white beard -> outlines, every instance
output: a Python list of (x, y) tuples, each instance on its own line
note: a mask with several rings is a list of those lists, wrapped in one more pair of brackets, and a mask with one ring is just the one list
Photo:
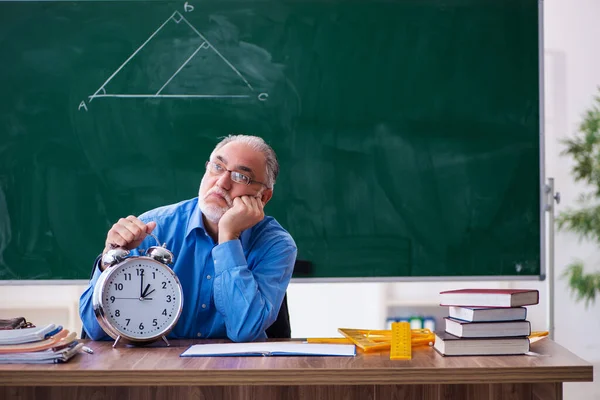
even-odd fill
[(209, 205), (205, 203), (203, 199), (199, 199), (199, 206), (203, 214), (210, 222), (214, 223), (218, 223), (222, 217), (229, 208), (227, 207), (220, 207), (213, 205)]
[[(216, 188), (212, 188), (203, 198), (200, 193), (200, 188), (198, 195), (198, 202), (200, 209), (207, 220), (213, 223), (218, 223), (221, 218), (232, 206), (232, 201), (228, 193), (222, 191)], [(208, 204), (205, 199), (209, 194), (216, 192), (223, 196), (227, 203), (227, 205), (222, 207), (217, 205), (212, 204)]]

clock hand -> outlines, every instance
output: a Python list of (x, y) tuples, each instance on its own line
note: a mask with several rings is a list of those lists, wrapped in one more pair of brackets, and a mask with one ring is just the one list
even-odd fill
[(141, 276), (140, 285), (140, 298), (142, 298), (144, 297), (143, 290), (144, 276), (144, 272), (143, 268), (140, 272)]
[(142, 293), (141, 297), (143, 298), (144, 297), (148, 294), (146, 293), (150, 287), (150, 284), (147, 284), (147, 285), (143, 292)]
[(154, 292), (155, 290), (156, 289), (152, 289), (151, 291), (145, 294), (144, 298), (146, 299), (145, 295), (146, 296), (147, 296)]
[(132, 299), (139, 300), (139, 298), (125, 297), (115, 297), (115, 299)]

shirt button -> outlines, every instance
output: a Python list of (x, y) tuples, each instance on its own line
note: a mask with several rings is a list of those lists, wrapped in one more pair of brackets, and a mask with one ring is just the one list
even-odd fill
[(204, 310), (206, 308), (206, 304), (202, 304), (201, 306)]
[(206, 278), (209, 280), (212, 278), (211, 275), (207, 275)]
[(197, 337), (201, 337), (202, 335), (199, 331), (197, 334)]

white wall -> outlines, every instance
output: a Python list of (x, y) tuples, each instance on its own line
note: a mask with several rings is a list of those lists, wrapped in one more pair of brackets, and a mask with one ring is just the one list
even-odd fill
[[(561, 193), (562, 201), (556, 208), (557, 213), (572, 205), (583, 187), (574, 183), (570, 175), (570, 161), (559, 154), (562, 149), (558, 139), (574, 134), (583, 112), (590, 106), (600, 80), (600, 0), (544, 0), (545, 18), (544, 22), (546, 75), (546, 176), (555, 178), (556, 189)], [(540, 305), (530, 308), (530, 317), (534, 330), (544, 330), (547, 326), (547, 297), (546, 282), (510, 282), (374, 283), (345, 283), (327, 284), (291, 283), (288, 294), (293, 334), (297, 337), (337, 335), (337, 327), (384, 328), (388, 302), (401, 303), (435, 303), (439, 290), (468, 286), (509, 287), (531, 287), (540, 289), (542, 301)], [(565, 386), (565, 399), (600, 399), (599, 369), (600, 365), (600, 302), (586, 310), (582, 303), (576, 303), (569, 294), (565, 281), (556, 277), (554, 302), (555, 306), (555, 339), (574, 353), (595, 364), (595, 383), (572, 383)], [(80, 323), (77, 319), (76, 303), (83, 286), (0, 286), (0, 318), (25, 313), (40, 324), (47, 321), (59, 322), (71, 329), (80, 331)], [(581, 258), (591, 270), (600, 270), (596, 266), (600, 253), (596, 245), (584, 242), (580, 243), (573, 234), (557, 232), (555, 246), (556, 276), (560, 276), (567, 264), (575, 258)]]
[[(546, 166), (547, 176), (555, 178), (555, 186), (561, 194), (562, 201), (556, 208), (557, 213), (575, 205), (576, 198), (585, 188), (579, 184), (575, 184), (570, 174), (572, 164), (568, 158), (559, 155), (563, 148), (558, 139), (574, 135), (585, 111), (589, 108), (600, 84), (600, 25), (597, 20), (600, 15), (600, 0), (545, 0), (545, 45), (547, 54), (546, 107), (548, 111), (546, 129)], [(566, 281), (557, 277), (555, 297), (556, 341), (581, 357), (595, 364), (595, 382), (591, 384), (566, 384), (565, 399), (600, 399), (600, 334), (600, 301), (588, 309), (581, 303), (576, 303), (566, 288)], [(556, 277), (560, 276), (570, 262), (577, 258), (584, 261), (588, 271), (598, 271), (599, 247), (592, 243), (579, 241), (572, 233), (557, 232), (556, 237), (555, 253), (556, 259)]]
[[(561, 194), (561, 203), (555, 207), (557, 212), (576, 206), (576, 197), (586, 189), (583, 185), (575, 184), (570, 174), (572, 163), (570, 159), (559, 154), (565, 148), (558, 141), (575, 133), (585, 110), (592, 105), (593, 97), (599, 94), (597, 88), (600, 84), (600, 25), (597, 20), (600, 15), (600, 0), (559, 1), (546, 1), (546, 48), (552, 56), (548, 59), (549, 71), (546, 87), (551, 88), (546, 99), (546, 107), (549, 113), (546, 126), (547, 150), (546, 170), (548, 176), (555, 177), (555, 186)], [(600, 303), (586, 310), (583, 304), (575, 303), (566, 290), (562, 290), (566, 285), (566, 281), (557, 279), (555, 300), (556, 314), (556, 339), (576, 353), (594, 361), (600, 361), (600, 340), (593, 338), (600, 327)], [(575, 235), (559, 231), (556, 236), (556, 257), (557, 277), (563, 272), (568, 263), (578, 258), (584, 261), (589, 271), (600, 270), (597, 266), (600, 252), (597, 245), (587, 242), (580, 243)]]
[(81, 322), (78, 315), (78, 300), (85, 287), (80, 285), (17, 285), (9, 286), (0, 286), (0, 319), (21, 316), (34, 323), (38, 326), (51, 323), (60, 324), (71, 331), (81, 332)]

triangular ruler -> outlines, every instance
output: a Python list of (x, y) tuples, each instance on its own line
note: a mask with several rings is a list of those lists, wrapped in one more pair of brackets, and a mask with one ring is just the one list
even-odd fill
[(175, 12), (163, 22), (106, 80), (89, 98), (90, 102), (97, 98), (144, 98), (148, 99), (171, 98), (193, 99), (198, 98), (257, 98), (262, 101), (267, 99), (268, 93), (258, 93), (240, 71), (200, 32), (179, 12)]
[[(358, 347), (365, 352), (370, 352), (384, 350), (390, 350), (396, 337), (396, 354), (406, 353), (405, 346), (432, 345), (435, 339), (435, 335), (428, 329), (410, 329), (410, 324), (407, 322), (393, 322), (392, 327), (396, 326), (397, 332), (395, 337), (393, 330), (369, 330), (359, 329), (339, 328), (338, 331)], [(408, 325), (408, 332), (406, 327)]]

